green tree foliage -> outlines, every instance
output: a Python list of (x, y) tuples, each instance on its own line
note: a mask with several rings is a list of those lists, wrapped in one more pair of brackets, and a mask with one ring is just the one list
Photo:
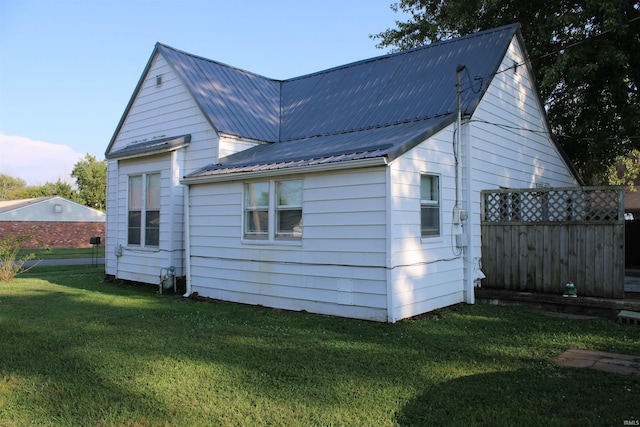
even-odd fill
[(626, 156), (619, 157), (615, 165), (610, 166), (608, 172), (608, 185), (620, 185), (629, 187), (630, 190), (634, 192), (636, 191), (635, 181), (640, 173), (640, 150), (635, 149)]
[(0, 174), (0, 200), (12, 200), (43, 197), (58, 195), (78, 202), (77, 193), (70, 184), (64, 182), (60, 179), (54, 183), (48, 182), (43, 185), (35, 185), (27, 186), (23, 179), (4, 174)]
[(80, 160), (75, 164), (71, 174), (76, 180), (78, 191), (78, 196), (82, 203), (90, 207), (104, 211), (106, 207), (106, 161), (98, 161), (94, 155), (86, 154), (84, 158)]
[(57, 195), (68, 199), (75, 200), (77, 199), (77, 193), (70, 184), (62, 182), (60, 179), (55, 183), (47, 182), (43, 185), (39, 186), (27, 186), (25, 189), (28, 198), (33, 198)]
[(554, 133), (586, 182), (606, 182), (608, 168), (621, 156), (627, 156), (635, 148), (640, 148), (640, 98), (640, 2), (633, 0), (543, 0), (521, 1), (499, 0), (402, 0), (390, 6), (395, 12), (402, 11), (410, 15), (408, 22), (396, 21), (397, 28), (388, 29), (371, 37), (379, 40), (378, 48), (392, 47), (396, 50), (404, 50), (428, 43), (520, 21), (540, 93)]
[(25, 198), (29, 197), (26, 191), (26, 182), (22, 179), (8, 175), (4, 174), (0, 174), (0, 200), (13, 200)]

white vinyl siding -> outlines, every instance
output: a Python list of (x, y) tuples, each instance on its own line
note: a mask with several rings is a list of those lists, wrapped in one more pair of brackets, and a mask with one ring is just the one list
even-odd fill
[(228, 183), (193, 185), (190, 190), (191, 207), (190, 212), (192, 290), (209, 297), (280, 308), (375, 320), (386, 320), (385, 223), (386, 219), (385, 176), (384, 168), (349, 172), (311, 174), (302, 179), (302, 203), (304, 230), (302, 239), (292, 245), (282, 245), (278, 241), (257, 245), (242, 240), (243, 233), (244, 187), (243, 183)]
[[(107, 274), (112, 274), (122, 279), (139, 281), (146, 283), (157, 283), (160, 268), (176, 267), (178, 274), (183, 274), (182, 269), (183, 234), (181, 225), (176, 226), (176, 221), (182, 222), (183, 197), (182, 192), (174, 191), (175, 183), (171, 165), (174, 154), (167, 153), (159, 155), (129, 160), (118, 161), (118, 181), (116, 186), (120, 189), (108, 210), (109, 214), (117, 216), (118, 227), (107, 230)], [(128, 235), (129, 177), (134, 176), (142, 176), (142, 186), (146, 186), (144, 177), (156, 175), (159, 179), (159, 229), (157, 245), (128, 244)], [(113, 256), (118, 246), (122, 248), (121, 256)]]
[[(455, 163), (452, 150), (453, 124), (420, 144), (391, 163), (390, 168), (391, 189), (390, 248), (390, 281), (392, 282), (390, 300), (390, 320), (393, 321), (464, 301), (463, 284), (463, 263), (460, 251), (455, 246), (453, 235), (458, 231), (456, 225), (452, 224), (452, 214), (455, 203)], [(440, 194), (439, 201), (441, 213), (440, 236), (421, 236), (422, 176), (425, 174), (438, 177)]]
[(525, 65), (513, 69), (513, 64), (526, 62), (519, 45), (514, 38), (499, 69), (508, 71), (496, 73), (490, 86), (480, 102), (469, 124), (463, 125), (463, 133), (470, 135), (472, 142), (472, 153), (473, 163), (471, 172), (477, 187), (484, 189), (493, 189), (501, 187), (514, 188), (533, 188), (539, 183), (546, 183), (553, 187), (573, 186), (578, 184), (552, 141), (544, 116), (543, 108), (536, 93), (533, 78), (528, 72), (529, 68)]
[[(186, 174), (206, 165), (217, 162), (218, 150), (218, 136), (204, 116), (192, 97), (174, 72), (161, 55), (156, 55), (138, 93), (136, 95), (114, 143), (110, 151), (114, 151), (123, 148), (130, 144), (149, 141), (156, 139), (191, 134), (191, 140), (186, 155), (183, 174)], [(162, 84), (159, 88), (155, 85), (157, 75), (162, 75)]]

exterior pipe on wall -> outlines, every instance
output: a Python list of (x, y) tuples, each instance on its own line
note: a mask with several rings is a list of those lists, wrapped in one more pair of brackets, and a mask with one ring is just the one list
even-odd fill
[(189, 297), (191, 294), (191, 273), (190, 250), (190, 187), (188, 184), (184, 184), (184, 252), (186, 291), (183, 297)]
[(386, 261), (387, 301), (387, 322), (392, 323), (396, 323), (395, 304), (394, 294), (396, 289), (394, 285), (393, 260), (392, 256), (393, 250), (392, 201), (392, 195), (391, 184), (392, 180), (391, 175), (391, 167), (386, 167), (386, 190), (386, 215), (387, 219), (386, 224), (386, 253), (387, 251)]
[[(468, 134), (462, 135), (462, 114), (461, 91), (461, 72), (465, 70), (466, 65), (458, 65), (456, 69), (456, 92), (457, 96), (456, 145), (455, 149), (456, 167), (456, 212), (455, 216), (459, 221), (463, 239), (465, 242), (462, 246), (463, 272), (463, 286), (466, 303), (471, 304), (475, 303), (473, 271), (471, 267), (471, 255), (473, 248), (472, 242), (473, 232), (473, 221), (468, 221), (462, 218), (462, 212), (466, 211), (468, 216), (472, 209), (471, 200), (471, 193), (472, 189), (470, 187), (471, 179), (470, 175), (471, 171), (471, 148)], [(463, 179), (462, 175), (463, 169), (466, 176), (467, 188), (463, 192)], [(464, 142), (464, 154), (462, 147), (463, 140)]]

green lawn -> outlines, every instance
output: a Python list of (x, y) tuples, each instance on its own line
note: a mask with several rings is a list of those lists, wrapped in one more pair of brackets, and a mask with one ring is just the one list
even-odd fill
[(282, 426), (505, 425), (623, 425), (624, 421), (640, 420), (640, 376), (611, 374), (593, 370), (556, 367), (552, 360), (571, 346), (640, 355), (640, 329), (606, 320), (581, 320), (546, 317), (538, 310), (477, 304), (442, 310), (429, 317), (390, 325), (280, 311), (228, 303), (198, 302), (156, 293), (154, 288), (102, 282), (104, 271), (60, 267), (32, 270), (12, 282), (0, 282), (0, 426), (46, 425), (57, 426), (160, 426), (275, 425)]
[(64, 248), (42, 249), (21, 249), (18, 254), (18, 259), (19, 259), (26, 254), (34, 254), (36, 259), (44, 260), (45, 259), (58, 259), (81, 258), (91, 258), (95, 255), (104, 258), (105, 254), (105, 246), (98, 246), (95, 248)]

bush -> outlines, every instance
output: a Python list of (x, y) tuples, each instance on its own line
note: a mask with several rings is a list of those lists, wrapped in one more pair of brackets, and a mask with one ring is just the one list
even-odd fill
[(8, 234), (0, 237), (0, 281), (11, 281), (19, 274), (30, 269), (32, 267), (25, 267), (25, 263), (30, 260), (35, 258), (35, 253), (26, 253), (19, 257), (19, 250), (27, 243), (36, 242), (39, 247), (44, 247), (43, 243), (37, 239), (30, 233), (22, 234)]

